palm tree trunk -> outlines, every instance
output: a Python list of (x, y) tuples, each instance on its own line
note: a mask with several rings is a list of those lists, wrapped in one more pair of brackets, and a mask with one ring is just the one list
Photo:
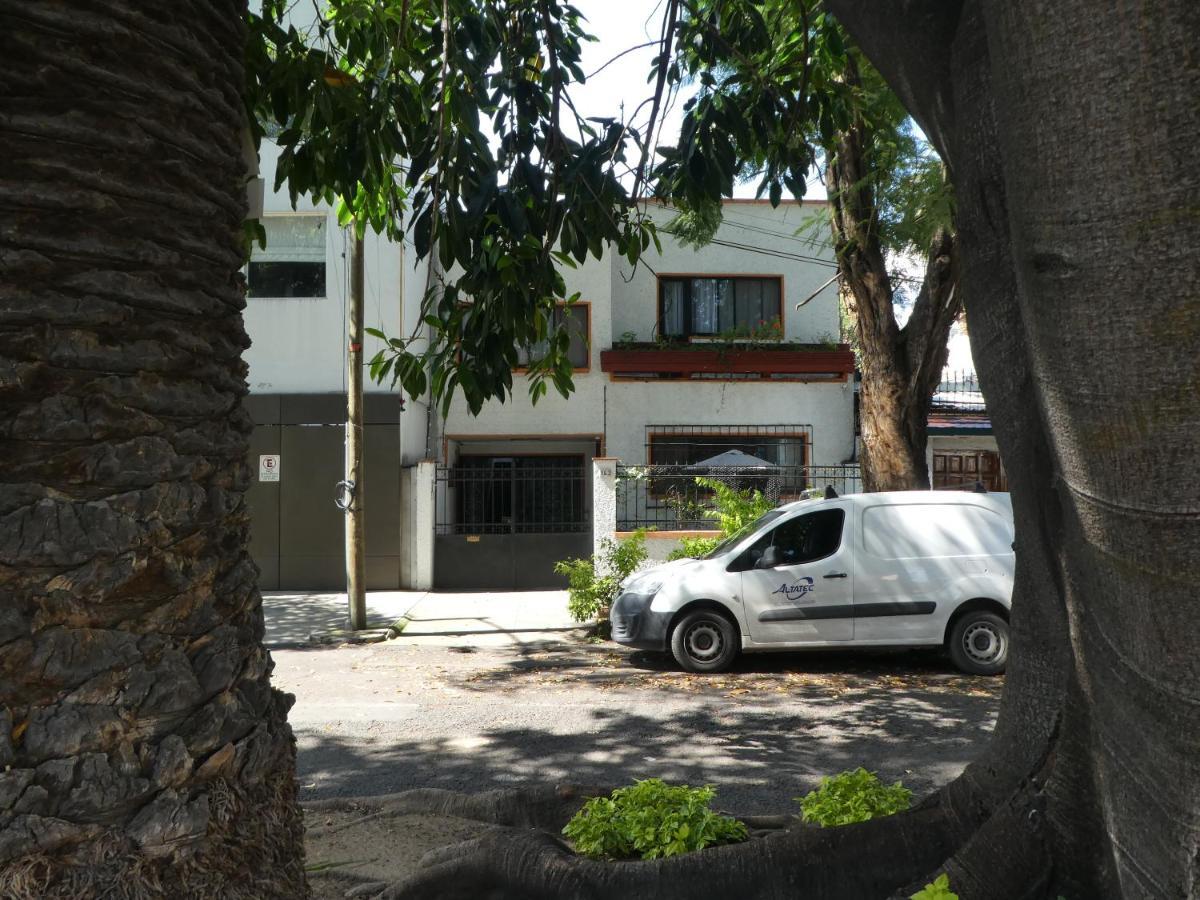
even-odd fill
[(0, 764), (0, 896), (304, 897), (302, 826), (295, 796), (293, 736), (285, 721), (290, 699), (271, 688), (256, 570), (246, 551), (249, 418), (242, 407), (245, 386), (241, 228), (244, 206), (241, 3), (236, 0), (43, 0), (37, 3), (0, 0), (0, 44), (8, 73), (0, 132), (4, 149), (0, 180), (0, 572)]

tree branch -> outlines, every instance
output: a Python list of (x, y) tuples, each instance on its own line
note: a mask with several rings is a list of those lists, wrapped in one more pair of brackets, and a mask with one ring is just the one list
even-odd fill
[(650, 158), (654, 141), (654, 129), (664, 90), (673, 42), (678, 13), (678, 0), (668, 0), (668, 7), (666, 12), (661, 42), (661, 51), (658, 58), (659, 66), (649, 124), (643, 141), (642, 154), (631, 196), (636, 199), (642, 186), (645, 182), (646, 168)]
[(963, 306), (961, 293), (957, 288), (958, 273), (956, 236), (943, 228), (935, 234), (929, 249), (925, 276), (908, 322), (900, 332), (915, 396), (929, 396), (945, 364), (949, 331)]

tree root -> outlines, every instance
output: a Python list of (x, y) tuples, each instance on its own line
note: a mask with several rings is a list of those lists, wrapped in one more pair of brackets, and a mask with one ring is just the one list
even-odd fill
[(879, 899), (939, 866), (955, 850), (941, 810), (935, 806), (852, 826), (831, 829), (791, 828), (746, 843), (712, 848), (696, 853), (652, 861), (597, 861), (575, 855), (561, 840), (543, 831), (509, 827), (497, 828), (472, 840), (426, 854), (420, 872), (376, 894), (377, 900), (622, 900), (633, 897), (653, 897), (657, 900), (694, 900), (705, 897), (788, 898)]

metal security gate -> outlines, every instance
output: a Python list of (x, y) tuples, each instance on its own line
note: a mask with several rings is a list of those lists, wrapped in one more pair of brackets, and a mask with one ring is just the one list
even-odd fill
[(553, 571), (556, 561), (591, 554), (590, 490), (582, 455), (527, 456), (480, 456), (462, 456), (455, 466), (438, 468), (436, 486), (434, 588), (445, 590), (512, 590), (565, 587), (565, 579)]

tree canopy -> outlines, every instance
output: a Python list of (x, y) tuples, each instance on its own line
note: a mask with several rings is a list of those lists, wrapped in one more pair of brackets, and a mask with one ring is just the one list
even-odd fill
[(572, 389), (566, 328), (553, 326), (555, 304), (573, 302), (561, 272), (611, 247), (632, 262), (657, 240), (653, 225), (635, 209), (621, 175), (639, 162), (647, 147), (636, 129), (613, 119), (586, 121), (573, 110), (568, 89), (585, 78), (579, 65), (582, 42), (588, 39), (578, 10), (555, 0), (331, 0), (310, 30), (289, 25), (283, 0), (267, 0), (260, 14), (250, 14), (246, 88), (257, 140), (269, 133), (281, 149), (275, 182), (297, 195), (344, 202), (344, 217), (398, 239), (408, 228), (418, 256), (431, 256), (445, 277), (426, 298), (419, 327), (434, 331), (428, 350), (414, 350), (417, 333), (390, 337), (391, 350), (373, 363), (375, 376), (396, 380), (413, 396), (425, 393), (427, 372), (434, 394), (446, 404), (458, 389), (474, 412), (488, 399), (510, 394), (519, 347), (548, 340), (548, 351), (529, 366), (535, 399), (551, 384), (564, 395)]
[[(658, 238), (641, 205), (648, 197), (664, 200), (685, 212), (670, 229), (684, 239), (703, 240), (720, 222), (720, 201), (750, 176), (773, 203), (804, 196), (809, 175), (856, 115), (872, 125), (872, 175), (879, 189), (879, 235), (890, 250), (923, 249), (948, 216), (946, 184), (936, 159), (909, 125), (902, 106), (817, 0), (795, 3), (742, 0), (670, 0), (664, 5), (658, 51), (647, 80), (647, 95), (630, 116), (586, 120), (574, 109), (570, 90), (587, 79), (579, 64), (587, 26), (577, 8), (552, 0), (331, 0), (318, 18), (297, 28), (283, 0), (269, 0), (249, 18), (247, 95), (256, 142), (268, 136), (281, 147), (275, 186), (338, 205), (343, 219), (398, 239), (408, 233), (419, 257), (432, 257), (441, 276), (425, 301), (418, 329), (432, 329), (431, 344), (418, 350), (417, 332), (388, 336), (389, 348), (372, 361), (372, 374), (419, 396), (429, 385), (444, 404), (459, 390), (473, 411), (512, 392), (518, 347), (547, 342), (529, 371), (534, 400), (552, 385), (564, 395), (572, 389), (566, 328), (554, 326), (554, 305), (571, 301), (563, 271), (611, 247), (633, 264)], [(692, 88), (677, 143), (657, 145), (664, 100), (682, 88)], [(852, 83), (843, 76), (850, 65), (864, 74)]]

